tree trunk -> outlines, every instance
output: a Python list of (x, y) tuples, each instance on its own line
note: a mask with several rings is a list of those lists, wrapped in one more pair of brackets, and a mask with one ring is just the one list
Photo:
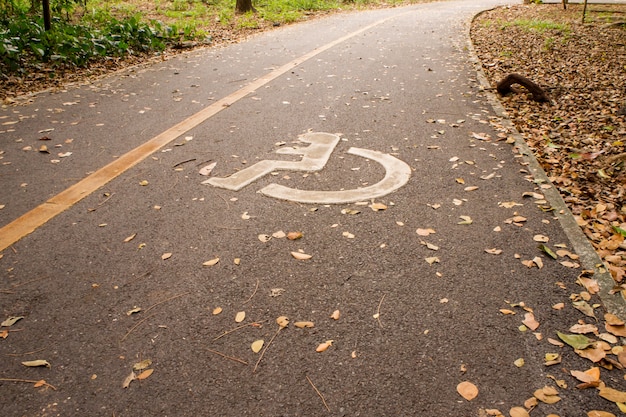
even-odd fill
[(256, 11), (253, 6), (252, 4), (252, 0), (236, 0), (236, 5), (235, 9), (236, 13), (246, 13), (251, 11), (254, 12)]
[(502, 96), (512, 92), (521, 92), (512, 87), (513, 84), (517, 84), (525, 87), (527, 91), (531, 93), (534, 101), (541, 102), (550, 102), (549, 98), (543, 89), (529, 79), (518, 74), (510, 74), (497, 84), (497, 90)]
[(49, 0), (43, 0), (42, 3), (43, 7), (43, 11), (44, 27), (47, 32), (51, 29), (51, 13), (50, 4)]

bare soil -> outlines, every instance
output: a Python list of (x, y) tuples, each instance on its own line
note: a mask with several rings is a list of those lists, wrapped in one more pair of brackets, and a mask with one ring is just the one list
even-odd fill
[(579, 224), (609, 268), (617, 284), (624, 282), (626, 263), (626, 248), (623, 232), (626, 228), (626, 205), (625, 196), (626, 174), (626, 117), (623, 113), (626, 102), (626, 5), (591, 5), (582, 24), (582, 5), (569, 5), (567, 11), (560, 5), (536, 5), (532, 4), (498, 8), (484, 13), (475, 19), (471, 33), (473, 43), (487, 77), (494, 88), (506, 76), (513, 73), (520, 74), (542, 87), (551, 100), (546, 103), (534, 102), (530, 94), (510, 94), (501, 98), (504, 107), (576, 217)]

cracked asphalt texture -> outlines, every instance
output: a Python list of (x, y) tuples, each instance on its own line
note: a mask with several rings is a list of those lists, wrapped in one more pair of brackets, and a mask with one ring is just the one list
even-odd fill
[[(537, 249), (536, 234), (548, 235), (550, 244), (572, 245), (553, 213), (544, 211), (522, 193), (545, 191), (529, 175), (529, 169), (482, 90), (468, 48), (468, 26), (474, 14), (502, 2), (484, 0), (444, 2), (337, 15), (265, 33), (237, 45), (191, 52), (155, 65), (140, 67), (62, 92), (40, 95), (30, 105), (1, 108), (0, 225), (4, 226), (106, 164), (254, 80), (303, 55), (373, 23), (388, 19), (300, 63), (190, 130), (1, 252), (0, 317), (25, 316), (0, 343), (0, 379), (44, 380), (56, 389), (0, 380), (0, 403), (5, 416), (184, 416), (209, 415), (232, 416), (478, 416), (481, 409), (520, 406), (536, 389), (553, 384), (548, 374), (576, 382), (559, 368), (544, 366), (544, 354), (559, 351), (572, 369), (584, 370), (590, 366), (571, 351), (550, 346), (545, 340), (570, 327), (581, 315), (568, 304), (570, 294), (582, 291), (575, 281), (581, 269), (566, 268)], [(216, 161), (212, 176), (225, 177), (260, 160), (282, 158), (275, 151), (307, 131), (340, 133), (342, 139), (323, 170), (315, 173), (283, 172), (269, 175), (236, 192), (201, 184), (200, 167)], [(384, 177), (384, 169), (373, 161), (345, 153), (352, 146), (389, 153), (411, 165), (412, 175), (405, 187), (375, 201), (388, 207), (377, 212), (362, 204), (320, 205), (280, 201), (256, 193), (271, 182), (308, 190), (339, 190), (369, 186)], [(540, 404), (536, 414), (583, 415), (583, 411), (611, 407), (592, 390), (567, 389), (556, 405)], [(506, 317), (498, 311), (520, 301), (534, 309), (544, 340), (519, 330), (524, 311)], [(153, 375), (122, 387), (135, 362), (150, 358)], [(455, 392), (461, 381), (472, 381), (480, 391), (471, 403)], [(262, 243), (257, 235), (301, 231), (300, 240), (277, 238)], [(20, 362), (45, 358), (51, 368), (26, 368)], [(544, 268), (528, 268), (520, 262), (540, 256)], [(262, 358), (249, 347), (258, 338), (266, 342)], [(315, 328), (297, 329), (292, 324), (300, 320), (314, 321)], [(288, 316), (292, 323), (277, 333), (279, 316)], [(300, 250), (313, 257), (300, 262), (289, 253)], [(505, 221), (516, 215), (528, 218), (518, 226)], [(315, 349), (327, 339), (334, 342), (324, 353)], [(437, 232), (426, 237), (416, 234), (418, 227)], [(239, 311), (247, 312), (243, 323), (234, 322)], [(502, 249), (500, 256), (484, 252), (490, 248)], [(335, 309), (341, 312), (340, 320), (328, 318)], [(526, 361), (521, 369), (512, 363), (520, 357)], [(221, 260), (211, 267), (202, 264), (217, 257)], [(469, 216), (473, 223), (463, 226), (461, 216)], [(513, 201), (521, 205), (507, 208), (500, 203)], [(51, 154), (36, 151), (44, 143)], [(565, 301), (564, 311), (551, 308)], [(625, 381), (610, 381), (616, 389)]]

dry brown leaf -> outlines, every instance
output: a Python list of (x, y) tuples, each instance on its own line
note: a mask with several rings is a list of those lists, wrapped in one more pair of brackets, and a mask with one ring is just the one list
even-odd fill
[(527, 327), (533, 331), (537, 329), (538, 328), (540, 324), (535, 318), (533, 313), (527, 312), (524, 317), (526, 318), (521, 322), (527, 326)]
[(316, 352), (320, 353), (326, 351), (331, 345), (332, 347), (333, 340), (328, 340), (318, 345), (317, 349), (316, 347)]
[(626, 337), (626, 326), (613, 326), (607, 323), (605, 323), (605, 327), (606, 331), (616, 336), (622, 337)]
[(572, 333), (583, 334), (592, 333), (597, 334), (598, 329), (595, 325), (589, 324), (576, 324), (572, 326), (571, 326), (569, 330)]
[(299, 321), (294, 323), (294, 326), (298, 328), (312, 328), (315, 326), (314, 323), (315, 322), (307, 321)]
[(509, 410), (510, 417), (530, 417), (529, 413), (528, 412), (525, 408), (521, 407), (514, 407)]
[(428, 236), (431, 234), (437, 233), (436, 232), (434, 229), (430, 228), (424, 229), (418, 228), (416, 231), (416, 233), (420, 236)]
[(162, 260), (166, 260), (170, 258), (172, 255), (172, 253), (165, 253), (161, 256)]
[(152, 360), (150, 359), (145, 359), (133, 365), (133, 371), (139, 372), (148, 368), (152, 365)]
[(615, 414), (605, 411), (596, 410), (592, 410), (588, 412), (587, 413), (587, 417), (616, 417)]
[(604, 316), (606, 323), (612, 326), (624, 326), (625, 324), (626, 323), (617, 316), (611, 313), (606, 313)]
[(544, 235), (538, 234), (533, 237), (533, 238), (534, 241), (538, 242), (545, 243), (549, 241), (549, 237), (548, 237)]
[(0, 331), (0, 338), (5, 339), (8, 337), (9, 333), (9, 331), (5, 329), (5, 330)]
[(265, 243), (271, 240), (272, 236), (265, 234), (259, 234), (258, 236), (258, 240), (264, 243)]
[(424, 259), (427, 260), (425, 261), (431, 265), (435, 263), (440, 263), (440, 259), (437, 257), (428, 257)]
[(570, 371), (571, 375), (575, 378), (581, 382), (585, 382), (586, 383), (598, 381), (600, 380), (600, 371), (599, 367), (593, 367), (588, 370), (583, 372), (584, 371), (578, 371), (574, 370)]
[(133, 372), (131, 372), (124, 380), (122, 386), (123, 388), (127, 388), (129, 387), (131, 382), (136, 379), (136, 374)]
[(203, 263), (203, 266), (213, 266), (215, 265), (219, 262), (220, 258), (216, 258), (212, 259)]
[(626, 403), (626, 392), (619, 391), (605, 386), (600, 388), (599, 393), (600, 396), (612, 402), (619, 403)]
[(501, 254), (503, 251), (504, 250), (493, 248), (489, 249), (485, 249), (485, 252), (490, 254), (497, 255)]
[(276, 323), (281, 327), (279, 328), (284, 328), (288, 326), (289, 322), (289, 319), (285, 316), (281, 316), (276, 319)]
[(373, 211), (382, 211), (387, 209), (388, 208), (385, 204), (381, 203), (374, 203), (369, 206)]
[(339, 320), (340, 316), (340, 310), (336, 310), (331, 314), (330, 318), (334, 319), (335, 320)]
[(146, 369), (138, 375), (137, 375), (136, 379), (139, 380), (144, 380), (148, 378), (154, 371), (154, 369)]
[(472, 383), (468, 381), (463, 381), (457, 385), (457, 391), (462, 397), (468, 401), (470, 401), (477, 397), (478, 393), (478, 388)]
[(302, 260), (307, 260), (312, 258), (312, 255), (307, 254), (299, 252), (292, 251), (291, 254), (295, 259)]
[(40, 380), (36, 382), (35, 383), (33, 386), (34, 388), (38, 388), (42, 386), (46, 385), (46, 381), (44, 380)]
[(251, 344), (251, 348), (254, 353), (258, 353), (262, 348), (264, 344), (264, 340), (260, 339), (255, 341)]
[(477, 190), (480, 187), (476, 186), (469, 186), (464, 188), (465, 189), (463, 190), (468, 192)]
[(555, 310), (562, 310), (565, 306), (565, 304), (563, 303), (559, 303), (555, 304), (551, 307)]
[(50, 368), (52, 366), (45, 360), (33, 360), (29, 361), (25, 361), (21, 364), (27, 367), (42, 367), (42, 366)]
[(601, 347), (597, 346), (598, 347), (590, 347), (586, 349), (582, 350), (576, 348), (575, 351), (578, 355), (582, 357), (590, 360), (595, 363), (596, 363), (605, 358), (606, 354), (605, 350)]
[(224, 310), (221, 307), (217, 307), (213, 309), (212, 314), (214, 315), (218, 315)]
[(125, 238), (123, 242), (125, 243), (129, 242), (135, 238), (137, 234), (138, 233), (135, 233)]
[(502, 314), (507, 315), (515, 315), (516, 313), (515, 311), (507, 309), (501, 309), (499, 310)]
[(303, 237), (303, 233), (301, 232), (289, 232), (287, 235), (287, 239), (292, 240), (297, 240), (302, 238)]
[(240, 323), (243, 322), (246, 316), (246, 315), (245, 311), (240, 311), (236, 313), (235, 320), (236, 323)]

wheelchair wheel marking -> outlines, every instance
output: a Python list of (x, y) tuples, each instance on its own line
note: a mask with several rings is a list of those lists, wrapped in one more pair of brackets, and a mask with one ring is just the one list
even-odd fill
[(264, 195), (279, 199), (304, 203), (319, 204), (336, 204), (347, 203), (381, 197), (386, 195), (398, 189), (407, 183), (411, 174), (411, 169), (406, 163), (390, 155), (376, 151), (359, 148), (350, 148), (347, 153), (354, 155), (363, 157), (380, 163), (386, 170), (385, 177), (379, 182), (370, 186), (356, 189), (336, 191), (315, 191), (294, 189), (277, 184), (271, 184), (257, 191)]

